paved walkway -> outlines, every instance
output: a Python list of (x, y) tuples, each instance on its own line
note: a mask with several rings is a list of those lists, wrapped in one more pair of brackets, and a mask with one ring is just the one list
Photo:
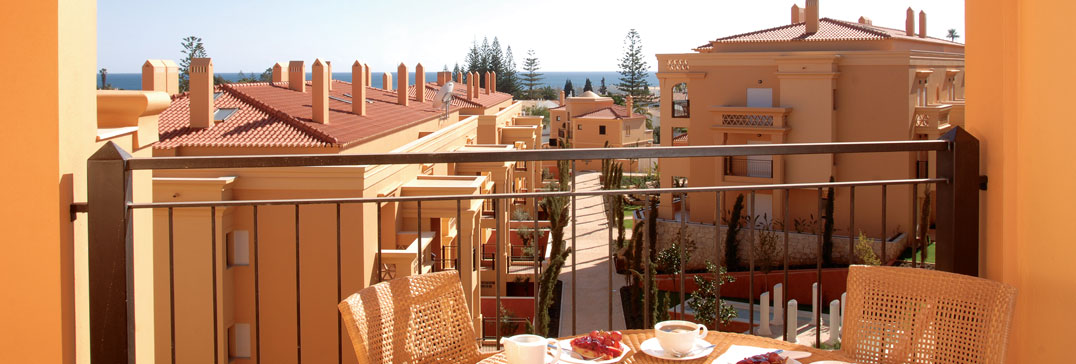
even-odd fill
[[(609, 329), (610, 296), (612, 300), (612, 329), (621, 330), (625, 327), (618, 289), (625, 285), (623, 276), (613, 273), (611, 288), (609, 284), (609, 243), (608, 226), (600, 196), (577, 197), (576, 244), (576, 279), (578, 284), (575, 288), (575, 333), (582, 333), (600, 329)], [(573, 335), (573, 285), (571, 263), (571, 256), (559, 277), (564, 283), (562, 297), (560, 328), (560, 336)], [(578, 190), (599, 190), (598, 172), (582, 172), (577, 176)], [(565, 229), (565, 238), (571, 238), (571, 225)], [(571, 239), (565, 243), (571, 246)]]

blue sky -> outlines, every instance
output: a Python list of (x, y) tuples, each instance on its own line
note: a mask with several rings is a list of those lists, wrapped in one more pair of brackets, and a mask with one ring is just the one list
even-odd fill
[[(98, 65), (115, 73), (139, 72), (142, 61), (151, 58), (179, 59), (181, 38), (191, 34), (202, 38), (218, 72), (261, 71), (278, 61), (321, 58), (349, 65), (355, 58), (370, 64), (376, 70), (394, 69), (401, 61), (411, 66), (420, 61), (431, 72), (461, 61), (473, 41), (497, 36), (503, 45), (511, 45), (518, 66), (530, 48), (534, 50), (545, 71), (615, 71), (622, 51), (624, 35), (633, 27), (641, 33), (645, 53), (682, 53), (717, 37), (788, 24), (793, 1), (779, 0), (732, 1), (728, 0), (605, 1), (551, 0), (528, 1), (494, 0), (441, 1), (425, 0), (393, 1), (186, 0), (182, 1), (138, 0), (98, 0)], [(821, 16), (853, 21), (865, 14), (877, 25), (903, 29), (906, 7), (927, 11), (929, 36), (944, 37), (948, 28), (956, 28), (964, 41), (964, 2), (959, 0), (820, 0)], [(652, 70), (656, 59), (649, 57)]]

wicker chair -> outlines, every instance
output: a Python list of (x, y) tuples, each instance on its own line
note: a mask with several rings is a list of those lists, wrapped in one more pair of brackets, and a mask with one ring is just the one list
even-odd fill
[(1015, 288), (1005, 284), (975, 277), (943, 272), (909, 268), (865, 266), (852, 266), (848, 274), (846, 313), (843, 323), (841, 351), (858, 363), (1003, 363), (1015, 297)]
[(405, 277), (372, 285), (348, 297), (338, 305), (357, 357), (361, 363), (475, 363), (487, 356), (480, 353), (470, 313), (464, 297), (457, 271), (446, 271)]

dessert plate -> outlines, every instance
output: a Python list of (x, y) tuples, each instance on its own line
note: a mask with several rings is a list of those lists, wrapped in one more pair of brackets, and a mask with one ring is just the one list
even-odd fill
[(693, 360), (705, 357), (713, 352), (716, 348), (712, 347), (704, 350), (699, 350), (697, 349), (712, 345), (710, 343), (697, 337), (696, 339), (694, 347), (697, 351), (692, 353), (689, 356), (679, 357), (674, 356), (666, 352), (659, 344), (657, 338), (651, 338), (640, 344), (639, 349), (642, 352), (654, 357), (666, 360), (679, 361)]
[[(623, 353), (618, 357), (607, 360), (589, 360), (585, 359), (581, 356), (573, 351), (571, 347), (571, 339), (566, 339), (558, 341), (558, 346), (563, 349), (560, 359), (560, 362), (574, 363), (579, 364), (610, 364), (619, 362), (630, 352), (631, 348), (621, 341), (620, 346)], [(551, 359), (553, 358), (547, 354), (547, 359)]]

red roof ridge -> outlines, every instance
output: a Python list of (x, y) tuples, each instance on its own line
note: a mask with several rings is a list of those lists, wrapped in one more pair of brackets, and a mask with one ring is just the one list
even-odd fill
[(580, 118), (584, 117), (604, 111), (608, 111), (614, 114), (614, 118), (621, 119), (628, 117), (627, 108), (621, 105), (614, 105), (610, 106), (601, 108), (595, 110), (575, 116), (576, 118)]
[(329, 135), (322, 131), (312, 127), (305, 122), (294, 117), (284, 112), (266, 104), (240, 91), (235, 87), (230, 84), (222, 84), (221, 89), (226, 91), (235, 96), (241, 101), (265, 112), (271, 116), (279, 118), (289, 124), (298, 128), (323, 142), (334, 144), (340, 144), (338, 139)]

